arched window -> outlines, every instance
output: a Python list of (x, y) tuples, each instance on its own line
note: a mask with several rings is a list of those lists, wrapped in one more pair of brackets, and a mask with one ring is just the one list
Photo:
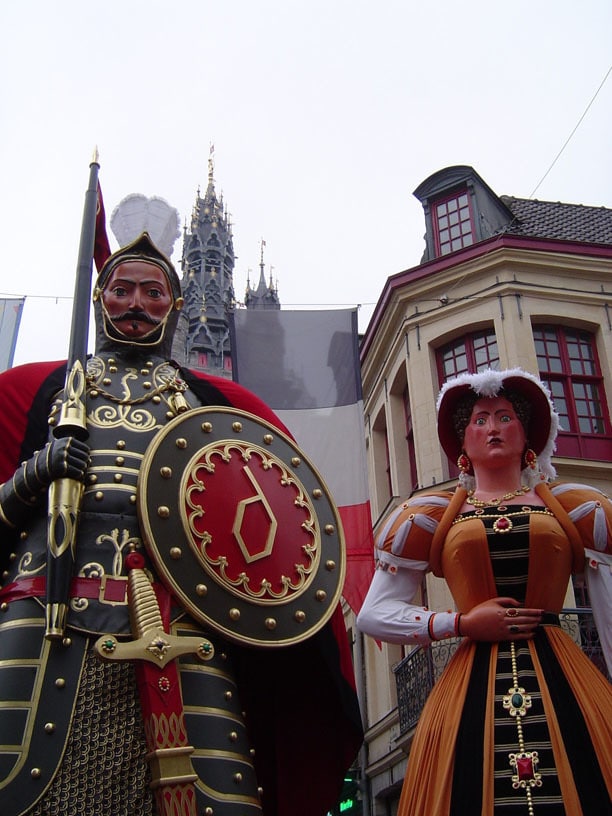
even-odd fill
[(603, 382), (594, 335), (587, 331), (570, 327), (549, 325), (534, 325), (533, 332), (540, 376), (551, 392), (556, 410), (559, 415), (561, 428), (557, 443), (557, 455), (608, 461), (612, 461), (612, 435)]
[(499, 355), (495, 333), (491, 328), (478, 332), (464, 335), (439, 348), (436, 353), (440, 387), (448, 379), (462, 373), (474, 373), (486, 368), (499, 369)]

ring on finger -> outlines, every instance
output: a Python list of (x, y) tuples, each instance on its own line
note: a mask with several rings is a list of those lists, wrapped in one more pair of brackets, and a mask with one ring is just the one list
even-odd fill
[(506, 609), (506, 616), (510, 617), (514, 617), (518, 616), (519, 613), (517, 608), (511, 607)]
[(519, 632), (520, 632), (520, 627), (516, 625), (512, 625), (508, 628), (510, 632), (515, 634)]

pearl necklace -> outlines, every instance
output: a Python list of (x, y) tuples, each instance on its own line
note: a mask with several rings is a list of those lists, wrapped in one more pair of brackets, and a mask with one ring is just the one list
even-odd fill
[(469, 491), (466, 502), (471, 505), (478, 508), (482, 508), (498, 506), (504, 502), (516, 497), (529, 493), (530, 487), (523, 484), (520, 488), (506, 493), (501, 497), (488, 500), (479, 500), (474, 494), (474, 490)]

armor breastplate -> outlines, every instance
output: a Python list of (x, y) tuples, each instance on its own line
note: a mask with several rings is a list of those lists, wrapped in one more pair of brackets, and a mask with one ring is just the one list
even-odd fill
[[(136, 484), (144, 453), (157, 432), (179, 412), (200, 404), (180, 378), (177, 369), (166, 361), (152, 357), (125, 361), (111, 356), (95, 356), (87, 362), (87, 417), (91, 462), (87, 475), (78, 525), (77, 549), (74, 570), (75, 578), (98, 579), (96, 597), (80, 596), (78, 579), (70, 601), (68, 625), (81, 631), (129, 635), (130, 627), (127, 603), (127, 574), (123, 561), (132, 547), (147, 557), (141, 539), (136, 509)], [(42, 513), (30, 525), (14, 558), (8, 581), (45, 574), (47, 531), (46, 515)], [(61, 393), (52, 407), (49, 422), (53, 426), (61, 401)], [(154, 569), (147, 559), (147, 565), (155, 581)]]

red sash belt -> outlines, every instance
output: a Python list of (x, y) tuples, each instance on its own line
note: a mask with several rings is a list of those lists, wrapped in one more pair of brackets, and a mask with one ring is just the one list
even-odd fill
[[(73, 577), (70, 586), (70, 597), (92, 599), (104, 603), (114, 605), (127, 605), (128, 582), (127, 578), (116, 578), (104, 575), (100, 577), (93, 578), (81, 577)], [(46, 594), (46, 579), (43, 575), (21, 579), (0, 589), (0, 602), (10, 602), (30, 597), (44, 598)], [(156, 593), (163, 614), (168, 607), (168, 595), (160, 584), (154, 583), (153, 587)]]

